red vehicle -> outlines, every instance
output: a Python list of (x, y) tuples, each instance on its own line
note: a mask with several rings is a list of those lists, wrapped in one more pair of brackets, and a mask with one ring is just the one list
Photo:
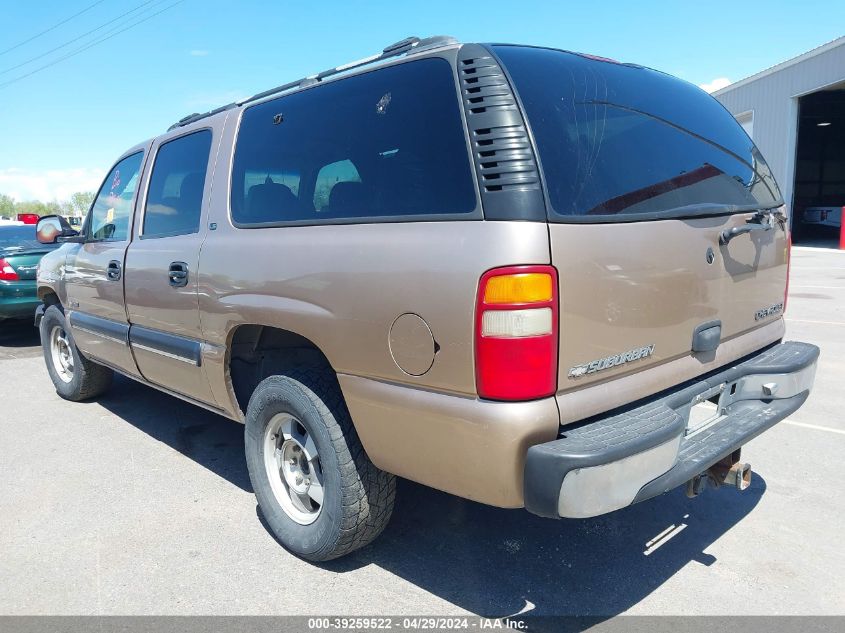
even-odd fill
[(39, 218), (38, 214), (30, 213), (21, 213), (17, 215), (17, 220), (22, 222), (25, 224), (37, 224)]

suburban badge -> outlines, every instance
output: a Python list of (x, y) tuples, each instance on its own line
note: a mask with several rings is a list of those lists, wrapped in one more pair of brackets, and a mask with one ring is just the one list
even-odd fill
[(633, 349), (629, 351), (572, 367), (569, 371), (568, 378), (577, 378), (589, 374), (608, 369), (651, 356), (654, 350), (654, 343), (650, 345)]

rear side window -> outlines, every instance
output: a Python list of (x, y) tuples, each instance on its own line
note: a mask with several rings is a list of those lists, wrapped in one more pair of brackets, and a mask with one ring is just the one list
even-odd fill
[(231, 196), (232, 219), (238, 225), (338, 219), (378, 218), (389, 219), (412, 216), (447, 216), (472, 213), (476, 208), (476, 197), (451, 66), (443, 59), (425, 59), (385, 68), (330, 83), (250, 107), (243, 114), (234, 157)]
[(213, 133), (209, 130), (202, 130), (167, 142), (161, 145), (157, 153), (151, 176), (145, 209), (142, 233), (144, 237), (157, 237), (190, 234), (198, 231), (206, 176)]
[(780, 193), (763, 158), (737, 122), (715, 99), (688, 83), (650, 69), (604, 61), (556, 50), (498, 45), (494, 50), (504, 63), (520, 96), (535, 139), (553, 212), (558, 216), (595, 220), (640, 219), (697, 213), (729, 212), (741, 208), (768, 208), (780, 204)]

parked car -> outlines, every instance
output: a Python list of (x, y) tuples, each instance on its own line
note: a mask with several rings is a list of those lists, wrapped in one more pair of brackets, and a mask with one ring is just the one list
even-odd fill
[(24, 224), (37, 224), (40, 215), (33, 213), (18, 213), (16, 219)]
[(35, 309), (41, 303), (36, 292), (36, 268), (43, 255), (58, 248), (56, 244), (43, 244), (36, 239), (36, 227), (31, 225), (18, 224), (0, 225), (0, 320), (12, 318), (31, 318)]
[(162, 135), (134, 146), (118, 159), (99, 191), (79, 237), (41, 262), (37, 317), (48, 371), (59, 396), (76, 402), (107, 390), (114, 371), (245, 424), (246, 461), (261, 513), (281, 543), (311, 561), (340, 557), (370, 542), (385, 528), (394, 507), (395, 474), (482, 503), (553, 517), (590, 517), (615, 510), (685, 485), (692, 496), (711, 483), (747, 488), (751, 469), (739, 459), (742, 445), (803, 405), (813, 384), (818, 348), (801, 342), (783, 342), (789, 243), (784, 203), (766, 162), (733, 117), (714, 99), (691, 84), (643, 67), (548, 48), (458, 43), (450, 38), (409, 38), (370, 58), (302, 79), (213, 111), (184, 118)]

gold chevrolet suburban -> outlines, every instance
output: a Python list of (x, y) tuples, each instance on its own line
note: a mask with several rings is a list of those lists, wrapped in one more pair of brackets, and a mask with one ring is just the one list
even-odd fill
[(366, 59), (322, 72), (203, 114), (188, 115), (162, 135), (129, 148), (108, 173), (78, 235), (54, 217), (41, 218), (40, 234), (65, 244), (40, 261), (37, 317), (47, 368), (59, 396), (72, 401), (93, 398), (108, 388), (114, 371), (245, 424), (246, 462), (261, 511), (282, 544), (304, 559), (326, 560), (351, 552), (375, 539), (391, 518), (397, 475), (476, 501), (551, 517), (591, 517), (686, 486), (692, 496), (711, 484), (747, 488), (751, 470), (740, 459), (740, 446), (801, 407), (812, 387), (819, 349), (801, 342), (783, 342), (790, 245), (786, 209), (769, 168), (749, 137), (721, 105), (696, 87), (650, 68), (566, 51), (526, 46), (461, 44), (447, 37), (405, 39)]

